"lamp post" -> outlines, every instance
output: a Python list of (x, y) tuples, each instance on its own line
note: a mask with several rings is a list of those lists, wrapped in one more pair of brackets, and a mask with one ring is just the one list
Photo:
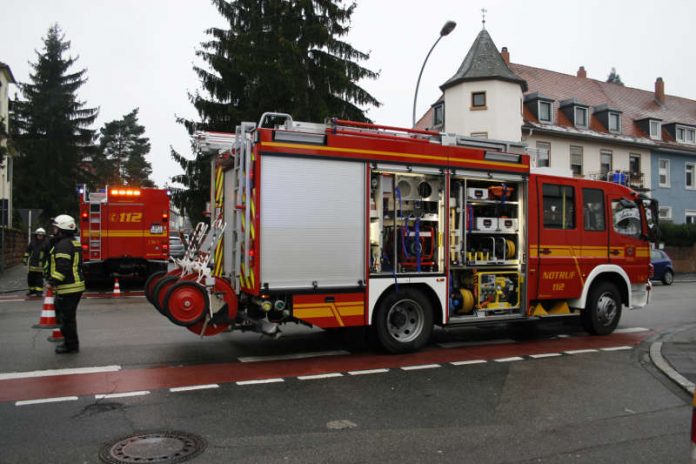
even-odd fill
[(426, 64), (430, 55), (435, 47), (439, 42), (442, 38), (450, 33), (454, 30), (456, 26), (456, 22), (452, 21), (447, 21), (442, 28), (440, 32), (439, 36), (435, 42), (426, 56), (420, 71), (416, 85), (413, 106), (412, 123), (412, 127), (415, 127), (416, 117), (416, 105), (418, 93), (419, 86), (423, 71)]

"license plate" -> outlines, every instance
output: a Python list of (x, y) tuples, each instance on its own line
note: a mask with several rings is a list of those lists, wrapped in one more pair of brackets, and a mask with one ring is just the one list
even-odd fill
[(164, 231), (163, 225), (153, 224), (152, 226), (151, 224), (150, 233), (153, 234), (162, 234)]

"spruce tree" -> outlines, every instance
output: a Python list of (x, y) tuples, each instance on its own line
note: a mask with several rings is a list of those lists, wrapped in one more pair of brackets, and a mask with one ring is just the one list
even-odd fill
[(17, 207), (42, 208), (44, 219), (63, 213), (77, 214), (77, 185), (88, 178), (84, 168), (84, 161), (88, 160), (93, 148), (94, 131), (90, 127), (98, 115), (98, 108), (87, 108), (85, 102), (78, 100), (77, 91), (86, 81), (86, 69), (75, 71), (71, 70), (78, 58), (67, 55), (70, 49), (70, 44), (57, 24), (50, 27), (44, 40), (42, 52), (36, 51), (37, 61), (31, 64), (30, 82), (19, 85), (23, 99), (12, 103), (11, 126), (18, 153), (15, 163), (14, 178), (14, 198)]
[[(344, 5), (343, 0), (212, 0), (213, 4), (227, 21), (228, 28), (211, 28), (206, 31), (210, 39), (202, 44), (196, 53), (208, 67), (193, 67), (201, 82), (202, 90), (189, 95), (201, 120), (180, 120), (192, 134), (196, 129), (232, 132), (241, 121), (258, 121), (262, 113), (268, 111), (289, 113), (297, 120), (318, 122), (333, 116), (361, 121), (368, 120), (364, 108), (381, 104), (358, 84), (361, 79), (377, 79), (378, 74), (360, 65), (370, 55), (355, 49), (341, 38), (347, 35), (355, 4)], [(175, 195), (175, 200), (180, 196), (190, 196), (187, 204), (198, 198), (194, 209), (203, 209), (206, 194), (182, 190)], [(192, 182), (204, 190), (209, 190), (210, 166), (206, 164), (197, 169), (202, 177)]]
[(150, 151), (150, 145), (149, 138), (145, 137), (145, 129), (138, 121), (138, 107), (122, 117), (121, 119), (105, 123), (100, 130), (99, 146), (94, 161), (95, 171), (99, 186), (119, 184), (142, 186), (155, 186), (149, 178), (152, 172), (152, 167), (145, 157)]

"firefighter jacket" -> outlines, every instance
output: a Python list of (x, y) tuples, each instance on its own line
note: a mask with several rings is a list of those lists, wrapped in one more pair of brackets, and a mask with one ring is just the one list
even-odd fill
[(48, 272), (48, 276), (49, 281), (56, 289), (56, 294), (69, 294), (81, 292), (85, 291), (85, 282), (82, 269), (82, 255), (80, 242), (71, 237), (58, 237), (50, 253)]
[(33, 237), (27, 248), (23, 258), (24, 265), (28, 265), (28, 272), (43, 272), (46, 264), (48, 260), (48, 256), (50, 251), (50, 243), (48, 239), (39, 240), (35, 237)]

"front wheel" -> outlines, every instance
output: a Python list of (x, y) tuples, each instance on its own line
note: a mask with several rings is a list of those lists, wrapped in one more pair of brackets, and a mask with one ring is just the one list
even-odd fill
[(375, 338), (384, 349), (391, 353), (403, 353), (417, 351), (427, 343), (432, 333), (433, 327), (433, 311), (430, 302), (417, 290), (408, 288), (398, 291), (394, 291), (385, 297), (375, 312), (373, 320), (373, 329)]
[(607, 335), (614, 331), (619, 321), (621, 314), (621, 306), (622, 304), (619, 292), (615, 285), (609, 282), (600, 282), (591, 289), (585, 308), (581, 313), (581, 322), (586, 331), (594, 335)]
[(672, 271), (670, 270), (666, 270), (663, 276), (662, 281), (664, 285), (672, 285), (674, 276)]

